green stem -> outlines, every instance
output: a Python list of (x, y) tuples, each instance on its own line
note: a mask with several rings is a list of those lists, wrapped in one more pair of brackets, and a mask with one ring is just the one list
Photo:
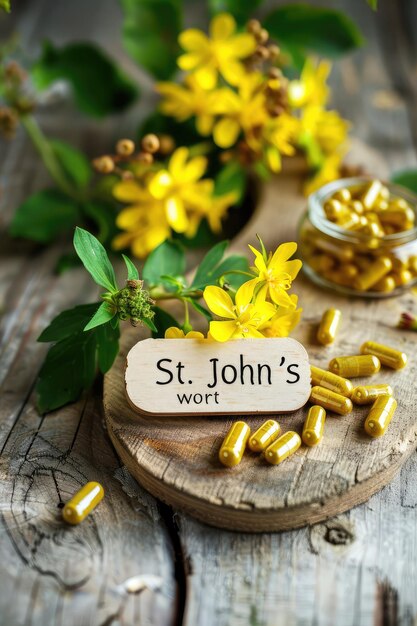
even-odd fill
[(180, 293), (171, 293), (165, 291), (159, 287), (155, 287), (151, 289), (150, 288), (149, 293), (151, 299), (156, 300), (170, 300), (175, 299), (182, 300), (184, 296), (192, 298), (201, 298), (203, 292), (200, 290), (189, 291)]
[(47, 170), (60, 189), (71, 197), (77, 200), (80, 199), (67, 179), (55, 155), (51, 146), (35, 119), (31, 114), (21, 116), (21, 121), (32, 142), (39, 154)]

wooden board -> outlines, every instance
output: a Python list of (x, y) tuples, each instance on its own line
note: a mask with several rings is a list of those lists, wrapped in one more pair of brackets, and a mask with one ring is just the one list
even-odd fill
[[(223, 469), (216, 458), (219, 446), (232, 421), (223, 417), (164, 417), (149, 419), (137, 415), (129, 408), (125, 398), (123, 375), (126, 352), (139, 338), (138, 329), (125, 332), (122, 352), (105, 381), (104, 404), (109, 432), (118, 453), (136, 479), (155, 496), (210, 524), (226, 528), (254, 532), (290, 529), (317, 522), (346, 510), (364, 501), (389, 482), (417, 445), (417, 424), (415, 391), (417, 334), (402, 332), (395, 327), (401, 311), (415, 308), (413, 297), (408, 293), (398, 298), (379, 301), (352, 299), (319, 289), (302, 276), (295, 284), (304, 312), (302, 322), (294, 335), (307, 348), (311, 363), (324, 367), (332, 357), (342, 354), (355, 354), (365, 340), (371, 339), (399, 347), (409, 354), (410, 360), (407, 368), (398, 372), (383, 370), (374, 380), (390, 383), (394, 388), (399, 407), (388, 433), (380, 440), (370, 440), (362, 430), (367, 408), (356, 407), (353, 413), (343, 417), (330, 416), (326, 424), (325, 437), (321, 445), (311, 449), (301, 448), (297, 454), (278, 467), (268, 467), (259, 456), (247, 454), (240, 465), (232, 470)], [(255, 242), (255, 232), (263, 236), (269, 249), (296, 237), (296, 225), (307, 204), (300, 192), (300, 174), (294, 169), (265, 186), (258, 210), (231, 246), (234, 252), (244, 252), (248, 242)], [(343, 314), (343, 322), (336, 344), (325, 348), (314, 343), (315, 332), (323, 310), (331, 305), (340, 308)], [(301, 431), (306, 409), (278, 417), (283, 430)], [(384, 177), (385, 172), (375, 155), (360, 147), (361, 160), (366, 159), (369, 169)], [(253, 429), (258, 427), (264, 418), (245, 418)]]
[(129, 351), (125, 374), (126, 392), (127, 398), (133, 409), (145, 415), (187, 415), (238, 414), (267, 414), (278, 411), (285, 412), (293, 411), (305, 405), (310, 395), (310, 368), (306, 349), (293, 338), (272, 338), (267, 342), (263, 339), (253, 339), (249, 342), (244, 339), (223, 343), (205, 339), (149, 339), (140, 341)]

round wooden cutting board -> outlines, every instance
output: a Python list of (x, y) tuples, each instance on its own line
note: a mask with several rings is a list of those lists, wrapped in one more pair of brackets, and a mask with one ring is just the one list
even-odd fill
[[(384, 368), (374, 379), (378, 383), (386, 382), (393, 386), (399, 407), (385, 437), (373, 440), (364, 433), (363, 422), (369, 407), (355, 407), (351, 414), (344, 416), (328, 415), (323, 442), (310, 450), (303, 445), (296, 454), (277, 467), (269, 465), (259, 455), (247, 453), (238, 467), (231, 469), (224, 468), (218, 461), (218, 451), (223, 438), (236, 416), (145, 417), (130, 409), (125, 396), (124, 373), (126, 354), (130, 347), (149, 334), (142, 330), (130, 329), (123, 334), (121, 353), (105, 378), (104, 391), (104, 408), (109, 434), (120, 457), (134, 477), (154, 496), (209, 524), (229, 529), (253, 532), (286, 530), (317, 522), (346, 510), (366, 500), (390, 481), (417, 445), (417, 418), (416, 371), (417, 333), (401, 331), (395, 327), (401, 311), (417, 311), (414, 297), (410, 292), (398, 298), (378, 300), (352, 299), (319, 289), (303, 276), (297, 279), (294, 287), (304, 311), (302, 321), (293, 336), (306, 346), (311, 363), (326, 368), (330, 359), (339, 355), (355, 354), (364, 340), (374, 340), (403, 349), (409, 355), (409, 363), (404, 370), (396, 372)], [(256, 232), (262, 236), (268, 249), (274, 249), (280, 242), (295, 240), (297, 223), (305, 209), (306, 201), (300, 192), (301, 180), (299, 169), (275, 179), (264, 187), (258, 208), (251, 220), (232, 243), (230, 252), (247, 252), (247, 243), (256, 244)], [(315, 343), (315, 332), (323, 311), (330, 306), (342, 309), (343, 322), (335, 345), (325, 348)], [(387, 169), (376, 155), (361, 145), (355, 145), (350, 158), (383, 178)], [(301, 434), (306, 408), (295, 413), (276, 416), (283, 431), (295, 430)], [(251, 429), (256, 429), (267, 417), (246, 417)]]

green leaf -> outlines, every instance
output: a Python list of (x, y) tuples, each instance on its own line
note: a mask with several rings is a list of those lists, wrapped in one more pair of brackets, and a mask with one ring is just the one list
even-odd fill
[(138, 91), (133, 82), (124, 75), (104, 52), (92, 44), (80, 43), (70, 44), (61, 48), (55, 48), (51, 42), (45, 42), (41, 56), (32, 68), (32, 78), (38, 89), (44, 89), (57, 80), (68, 80), (72, 87), (76, 103), (83, 112), (95, 117), (102, 117), (106, 115), (124, 110), (131, 105), (138, 95)]
[(378, 0), (367, 0), (368, 3), (371, 8), (375, 11), (377, 10), (378, 6)]
[(107, 323), (115, 317), (116, 313), (116, 309), (107, 302), (103, 302), (90, 320), (85, 327), (83, 331), (88, 331), (92, 329)]
[(168, 289), (172, 289), (172, 285), (167, 281), (161, 280), (161, 276), (165, 275), (176, 276), (181, 276), (185, 270), (185, 258), (184, 251), (181, 245), (175, 241), (167, 240), (154, 249), (147, 259), (143, 269), (143, 278), (149, 286), (153, 286), (163, 284)]
[(166, 80), (170, 78), (176, 70), (176, 58), (179, 51), (178, 36), (182, 27), (182, 0), (120, 0), (124, 14), (123, 29), (123, 44), (125, 49), (132, 58), (149, 72), (157, 79)]
[(240, 163), (231, 161), (220, 171), (215, 180), (215, 195), (218, 196), (224, 195), (231, 192), (235, 192), (237, 196), (236, 203), (237, 205), (241, 202), (246, 190), (247, 178), (247, 173)]
[(37, 404), (39, 411), (43, 413), (53, 410), (77, 399), (83, 390), (90, 387), (94, 379), (96, 371), (96, 356), (97, 344), (95, 331), (68, 336), (51, 347), (41, 368), (36, 388), (38, 397)]
[(264, 26), (273, 38), (277, 39), (279, 44), (303, 53), (310, 52), (325, 56), (336, 58), (355, 49), (363, 43), (362, 35), (353, 21), (341, 12), (336, 10), (318, 7), (307, 4), (296, 4), (281, 6), (270, 13), (263, 22)]
[(11, 8), (10, 4), (10, 0), (0, 0), (0, 9), (3, 9), (5, 12), (10, 13)]
[(139, 273), (133, 262), (126, 255), (122, 254), (123, 259), (126, 265), (128, 273), (127, 280), (138, 280), (139, 278)]
[(74, 240), (74, 247), (84, 266), (97, 284), (103, 287), (112, 293), (118, 291), (114, 270), (110, 262), (106, 251), (100, 242), (92, 234), (85, 230), (77, 227), (75, 231)]
[(225, 12), (231, 13), (235, 18), (238, 24), (242, 25), (249, 20), (249, 19), (258, 7), (262, 4), (263, 0), (210, 0), (208, 1), (210, 12), (214, 14)]
[(220, 278), (224, 275), (227, 283), (236, 289), (249, 280), (249, 276), (240, 274), (228, 273), (229, 271), (249, 272), (249, 266), (247, 258), (245, 256), (237, 255), (232, 255), (227, 258), (213, 271), (212, 278), (212, 282), (218, 282)]
[(66, 338), (74, 334), (83, 332), (86, 325), (99, 308), (100, 303), (93, 303), (76, 306), (72, 309), (62, 312), (52, 320), (48, 327), (43, 331), (37, 340), (39, 342), (55, 342)]
[[(119, 351), (119, 338), (120, 336), (119, 323), (114, 327), (108, 323), (96, 328), (97, 348), (97, 352), (98, 366), (101, 373), (104, 374), (110, 369)], [(118, 322), (117, 318), (114, 319)]]
[(55, 189), (48, 189), (36, 193), (24, 201), (17, 209), (11, 222), (9, 229), (10, 234), (15, 237), (22, 237), (42, 243), (49, 243), (55, 239), (59, 234), (73, 228), (77, 221), (79, 214), (79, 208), (76, 202), (60, 191)]
[(83, 153), (73, 147), (65, 142), (58, 140), (50, 140), (49, 142), (56, 157), (69, 180), (77, 189), (85, 189), (90, 181), (92, 173), (92, 169), (88, 160)]
[(178, 321), (166, 311), (158, 307), (153, 308), (155, 315), (153, 321), (157, 329), (157, 330), (152, 333), (153, 338), (163, 338), (167, 329), (172, 326), (177, 327), (181, 327)]
[(207, 321), (211, 321), (213, 318), (212, 314), (209, 311), (193, 298), (186, 298), (186, 299), (197, 312), (206, 318)]
[(154, 323), (151, 319), (147, 318), (145, 318), (141, 321), (154, 333), (157, 333), (158, 331), (158, 330)]
[(405, 187), (413, 192), (417, 194), (417, 169), (410, 170), (406, 170), (398, 172), (391, 176), (391, 181), (396, 184), (401, 185)]
[(192, 289), (201, 288), (209, 284), (214, 270), (224, 256), (225, 251), (229, 245), (229, 241), (224, 241), (215, 245), (205, 256), (202, 260), (197, 269), (193, 280), (190, 287)]

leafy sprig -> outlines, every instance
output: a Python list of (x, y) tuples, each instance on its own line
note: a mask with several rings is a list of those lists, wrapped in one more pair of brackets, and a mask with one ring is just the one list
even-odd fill
[[(53, 343), (42, 366), (37, 384), (37, 408), (43, 413), (56, 409), (77, 399), (83, 391), (90, 387), (98, 371), (104, 374), (110, 369), (118, 353), (121, 321), (128, 321), (134, 326), (141, 324), (147, 326), (155, 337), (163, 337), (167, 328), (174, 326), (180, 327), (186, 332), (190, 329), (189, 306), (210, 322), (212, 315), (199, 301), (206, 285), (227, 285), (232, 294), (248, 277), (248, 263), (245, 257), (237, 255), (224, 258), (228, 243), (222, 242), (213, 247), (203, 259), (190, 284), (185, 276), (186, 262), (184, 248), (177, 242), (167, 240), (152, 252), (144, 265), (141, 279), (137, 268), (127, 256), (122, 255), (127, 271), (127, 280), (123, 287), (118, 286), (115, 271), (103, 246), (92, 234), (82, 228), (76, 228), (74, 239), (74, 248), (80, 260), (96, 284), (105, 290), (101, 296), (101, 302), (81, 305), (59, 314), (41, 334), (38, 341)], [(166, 300), (176, 300), (183, 305), (184, 315), (182, 323), (157, 304)]]

